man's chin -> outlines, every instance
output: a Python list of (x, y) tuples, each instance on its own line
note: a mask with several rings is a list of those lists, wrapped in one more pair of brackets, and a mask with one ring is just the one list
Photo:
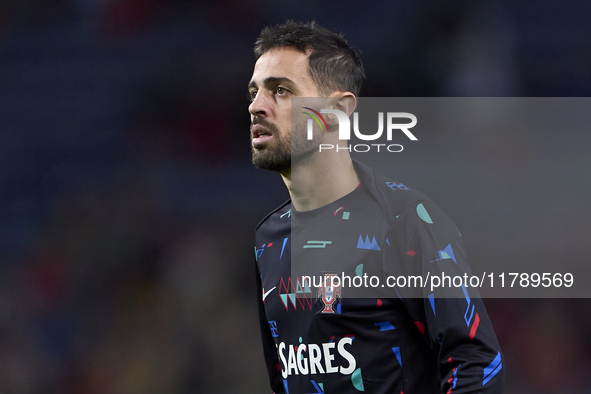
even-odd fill
[(291, 166), (291, 158), (285, 158), (281, 160), (265, 157), (265, 155), (261, 155), (260, 152), (253, 151), (252, 162), (256, 169), (262, 169), (267, 170), (284, 173), (290, 170)]

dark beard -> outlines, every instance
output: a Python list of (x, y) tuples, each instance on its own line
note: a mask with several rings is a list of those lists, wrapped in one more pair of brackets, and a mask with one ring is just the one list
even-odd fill
[(294, 166), (309, 160), (312, 155), (317, 151), (320, 140), (318, 137), (311, 141), (306, 140), (304, 126), (300, 131), (299, 129), (292, 131), (293, 144), (284, 133), (280, 133), (277, 127), (263, 119), (254, 119), (254, 124), (261, 124), (271, 131), (276, 142), (276, 146), (272, 148), (267, 147), (262, 149), (255, 149), (251, 144), (252, 156), (252, 162), (255, 167), (259, 169), (264, 169), (282, 173), (287, 172)]
[(252, 157), (252, 162), (255, 167), (259, 169), (263, 169), (280, 172), (288, 171), (291, 167), (291, 145), (289, 140), (284, 135), (280, 133), (277, 127), (273, 124), (263, 119), (258, 118), (253, 121), (254, 124), (260, 124), (267, 128), (271, 132), (276, 143), (276, 146), (272, 148), (266, 147), (262, 149), (257, 149), (251, 145)]
[(252, 163), (256, 168), (280, 172), (287, 172), (291, 167), (291, 154), (290, 149), (286, 151), (279, 146), (274, 149), (268, 149), (258, 150), (252, 147)]

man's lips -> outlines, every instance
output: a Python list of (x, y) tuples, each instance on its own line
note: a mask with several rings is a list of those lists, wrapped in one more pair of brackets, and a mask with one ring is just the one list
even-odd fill
[(266, 142), (272, 138), (272, 134), (268, 129), (263, 126), (259, 124), (256, 124), (251, 126), (252, 145), (254, 146), (262, 144)]

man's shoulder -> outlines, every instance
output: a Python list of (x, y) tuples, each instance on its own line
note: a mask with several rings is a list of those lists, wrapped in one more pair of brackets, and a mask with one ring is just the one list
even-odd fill
[(265, 216), (257, 225), (255, 231), (258, 231), (262, 226), (266, 225), (270, 225), (270, 222), (275, 218), (282, 219), (287, 217), (289, 219), (291, 215), (291, 199), (289, 199), (274, 209)]
[(376, 171), (372, 168), (359, 162), (355, 162), (355, 168), (361, 180), (380, 205), (387, 217), (393, 219), (403, 211), (409, 207), (416, 205), (421, 202), (427, 201), (431, 202), (430, 198), (422, 192), (415, 189), (400, 181), (385, 176)]

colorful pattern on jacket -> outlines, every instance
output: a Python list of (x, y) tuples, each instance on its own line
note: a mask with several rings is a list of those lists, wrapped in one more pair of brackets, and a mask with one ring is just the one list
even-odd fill
[(276, 393), (302, 394), (313, 393), (343, 394), (364, 392), (377, 394), (474, 393), (501, 393), (504, 379), (502, 357), (498, 343), (483, 303), (476, 290), (463, 286), (450, 290), (458, 292), (455, 298), (444, 297), (436, 290), (379, 286), (368, 296), (351, 287), (315, 286), (302, 280), (301, 272), (323, 277), (342, 273), (351, 277), (378, 277), (384, 285), (388, 276), (462, 275), (470, 272), (459, 232), (451, 220), (426, 196), (402, 184), (384, 178), (362, 164), (354, 162), (362, 184), (350, 194), (324, 207), (312, 211), (296, 212), (289, 201), (268, 215), (257, 227), (255, 248), (260, 322), (266, 363), (272, 388)]

